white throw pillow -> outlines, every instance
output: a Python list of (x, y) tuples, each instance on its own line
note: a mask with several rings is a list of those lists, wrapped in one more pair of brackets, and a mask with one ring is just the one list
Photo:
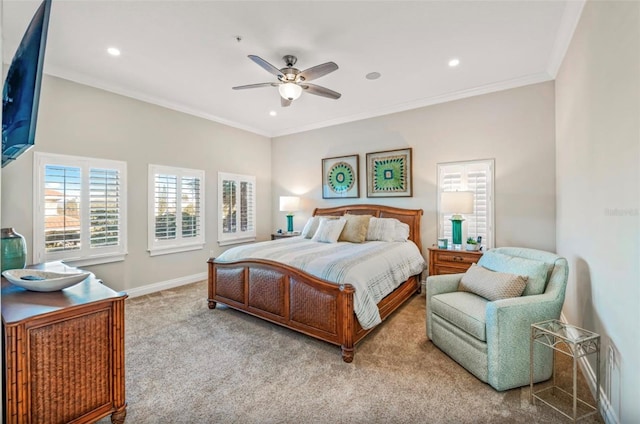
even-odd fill
[(312, 238), (312, 241), (315, 241), (327, 243), (336, 243), (346, 223), (346, 219), (342, 218), (338, 219), (331, 219), (321, 216), (319, 226), (317, 230)]
[(317, 216), (309, 218), (303, 229), (301, 233), (301, 237), (309, 239), (313, 237), (313, 236), (317, 230), (319, 224), (320, 218), (319, 216)]
[(370, 220), (366, 238), (367, 241), (384, 241), (388, 242), (401, 241), (407, 241), (409, 236), (409, 228), (408, 224), (403, 223), (394, 218), (380, 218), (372, 217)]
[(309, 218), (302, 231), (300, 234), (302, 238), (311, 239), (315, 234), (319, 226), (320, 219), (323, 218), (334, 220), (339, 218), (339, 216), (315, 216), (310, 218)]

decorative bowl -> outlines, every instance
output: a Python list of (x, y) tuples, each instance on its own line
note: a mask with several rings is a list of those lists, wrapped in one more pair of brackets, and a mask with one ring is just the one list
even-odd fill
[(31, 291), (48, 292), (61, 290), (72, 286), (81, 282), (92, 274), (89, 272), (78, 272), (66, 273), (52, 272), (28, 269), (13, 269), (2, 272), (2, 274), (9, 282), (13, 284)]

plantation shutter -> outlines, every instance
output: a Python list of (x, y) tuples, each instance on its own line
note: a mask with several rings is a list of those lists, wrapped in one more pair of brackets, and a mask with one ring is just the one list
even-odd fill
[(62, 260), (75, 266), (83, 266), (124, 260), (127, 253), (126, 163), (119, 161), (35, 152), (34, 157), (34, 228), (33, 263)]
[(50, 253), (81, 249), (81, 204), (82, 182), (82, 169), (78, 167), (55, 165), (46, 165), (44, 175), (44, 231), (45, 253)]
[(156, 165), (149, 165), (149, 230), (148, 250), (152, 256), (192, 250), (202, 249), (205, 243), (204, 238), (204, 171)]
[(120, 174), (118, 170), (110, 169), (91, 168), (89, 177), (90, 187), (89, 201), (90, 203), (90, 244), (91, 248), (119, 245), (121, 240), (120, 227), (121, 220), (120, 183)]
[(200, 233), (200, 223), (201, 219), (200, 212), (200, 179), (192, 176), (183, 176), (181, 183), (181, 202), (182, 224), (182, 237), (197, 237)]
[(177, 200), (177, 177), (173, 175), (155, 174), (155, 199), (154, 203), (155, 207), (155, 237), (159, 240), (171, 240), (176, 238), (176, 222)]
[(251, 176), (241, 175), (226, 173), (218, 173), (219, 189), (219, 218), (218, 241), (221, 245), (254, 240), (256, 236), (256, 213), (255, 209), (256, 201), (255, 177)]
[[(438, 205), (440, 205), (441, 193), (448, 191), (470, 191), (474, 193), (474, 214), (464, 214), (463, 235), (477, 239), (478, 235), (482, 237), (482, 245), (487, 249), (493, 247), (493, 200), (492, 196), (493, 168), (493, 160), (462, 162), (443, 164), (438, 164)], [(448, 239), (451, 246), (452, 240), (451, 214), (445, 214), (438, 211), (439, 221), (439, 237)]]

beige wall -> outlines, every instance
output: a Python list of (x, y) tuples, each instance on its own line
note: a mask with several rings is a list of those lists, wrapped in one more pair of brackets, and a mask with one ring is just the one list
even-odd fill
[[(376, 203), (423, 209), (422, 232), (423, 248), (430, 246), (437, 240), (436, 190), (436, 164), (442, 162), (495, 158), (495, 198), (496, 246), (516, 245), (555, 251), (555, 179), (554, 84), (549, 82), (475, 97), (312, 131), (276, 138), (272, 141), (273, 201), (275, 206), (279, 196), (293, 193), (302, 195), (304, 210), (297, 213), (294, 220), (296, 229), (301, 229), (315, 207), (363, 203)], [(370, 199), (366, 197), (366, 153), (406, 147), (413, 147), (413, 198), (398, 198)], [(360, 199), (323, 200), (321, 190), (321, 158), (360, 154)], [(274, 208), (272, 228), (285, 228), (285, 216)]]
[[(26, 237), (29, 249), (32, 253), (33, 221), (33, 152), (37, 151), (126, 161), (128, 177), (128, 256), (123, 262), (87, 267), (114, 289), (125, 290), (206, 272), (206, 261), (212, 249), (215, 256), (223, 250), (217, 247), (217, 172), (221, 171), (253, 175), (257, 177), (258, 238), (267, 239), (271, 228), (271, 146), (268, 138), (136, 100), (46, 75), (43, 81), (35, 147), (2, 170), (2, 227), (13, 227)], [(206, 246), (202, 250), (151, 257), (147, 251), (147, 179), (149, 163), (206, 170)]]
[[(569, 259), (570, 271), (564, 313), (568, 322), (601, 333), (603, 358), (600, 373), (606, 398), (605, 406), (615, 422), (640, 423), (640, 214), (640, 2), (587, 2), (556, 82), (557, 134), (557, 252)], [(608, 346), (614, 346), (617, 358), (611, 363), (608, 356)]]

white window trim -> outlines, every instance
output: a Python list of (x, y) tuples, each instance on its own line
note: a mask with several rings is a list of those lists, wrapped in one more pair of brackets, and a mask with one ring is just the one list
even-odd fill
[[(40, 263), (50, 261), (60, 260), (72, 266), (86, 266), (123, 261), (128, 253), (127, 248), (127, 166), (126, 162), (102, 159), (38, 152), (34, 152), (34, 166), (33, 221), (34, 225), (33, 244), (33, 263)], [(82, 181), (84, 182), (90, 168), (117, 169), (120, 173), (120, 192), (119, 203), (121, 212), (120, 219), (120, 244), (115, 246), (93, 248), (100, 253), (88, 254), (82, 254), (91, 249), (86, 247), (79, 251), (71, 251), (51, 253), (47, 254), (45, 250), (44, 215), (44, 169), (46, 165), (74, 166), (82, 168)], [(81, 242), (83, 246), (89, 246), (90, 214), (86, 212), (90, 205), (88, 200), (83, 200), (81, 204), (83, 212), (81, 222)], [(89, 187), (85, 182), (81, 189), (81, 198), (88, 199)]]
[[(206, 243), (205, 236), (205, 171), (201, 170), (167, 166), (161, 165), (149, 164), (148, 171), (148, 251), (150, 256), (156, 256), (190, 251), (203, 249)], [(176, 175), (179, 181), (183, 177), (196, 177), (200, 179), (200, 190), (199, 194), (200, 212), (200, 232), (196, 238), (182, 239), (181, 231), (176, 231), (176, 234), (181, 236), (173, 240), (155, 240), (155, 174), (161, 174)], [(178, 226), (177, 230), (181, 228), (181, 220), (176, 220)], [(178, 205), (177, 210), (182, 210)]]
[[(495, 247), (495, 202), (494, 198), (495, 184), (495, 159), (478, 160), (438, 163), (437, 166), (437, 197), (436, 201), (438, 224), (438, 237), (442, 237), (444, 233), (443, 220), (443, 214), (441, 211), (441, 197), (442, 191), (441, 184), (441, 167), (456, 166), (470, 166), (482, 164), (489, 167), (489, 178), (490, 182), (487, 189), (488, 207), (487, 221), (488, 231), (488, 237), (482, 244), (485, 250)], [(463, 238), (463, 245), (467, 241)]]
[[(255, 241), (257, 236), (256, 195), (256, 176), (245, 175), (222, 172), (218, 172), (218, 245), (223, 246), (248, 242)], [(232, 234), (223, 232), (223, 221), (224, 215), (222, 210), (223, 202), (223, 187), (222, 185), (224, 180), (233, 180), (238, 183), (243, 182), (249, 182), (253, 185), (252, 210), (254, 211), (253, 224), (253, 231), (239, 232)], [(237, 203), (236, 207), (239, 211), (239, 206)], [(241, 199), (238, 195), (237, 202)], [(239, 228), (239, 224), (235, 227)]]

